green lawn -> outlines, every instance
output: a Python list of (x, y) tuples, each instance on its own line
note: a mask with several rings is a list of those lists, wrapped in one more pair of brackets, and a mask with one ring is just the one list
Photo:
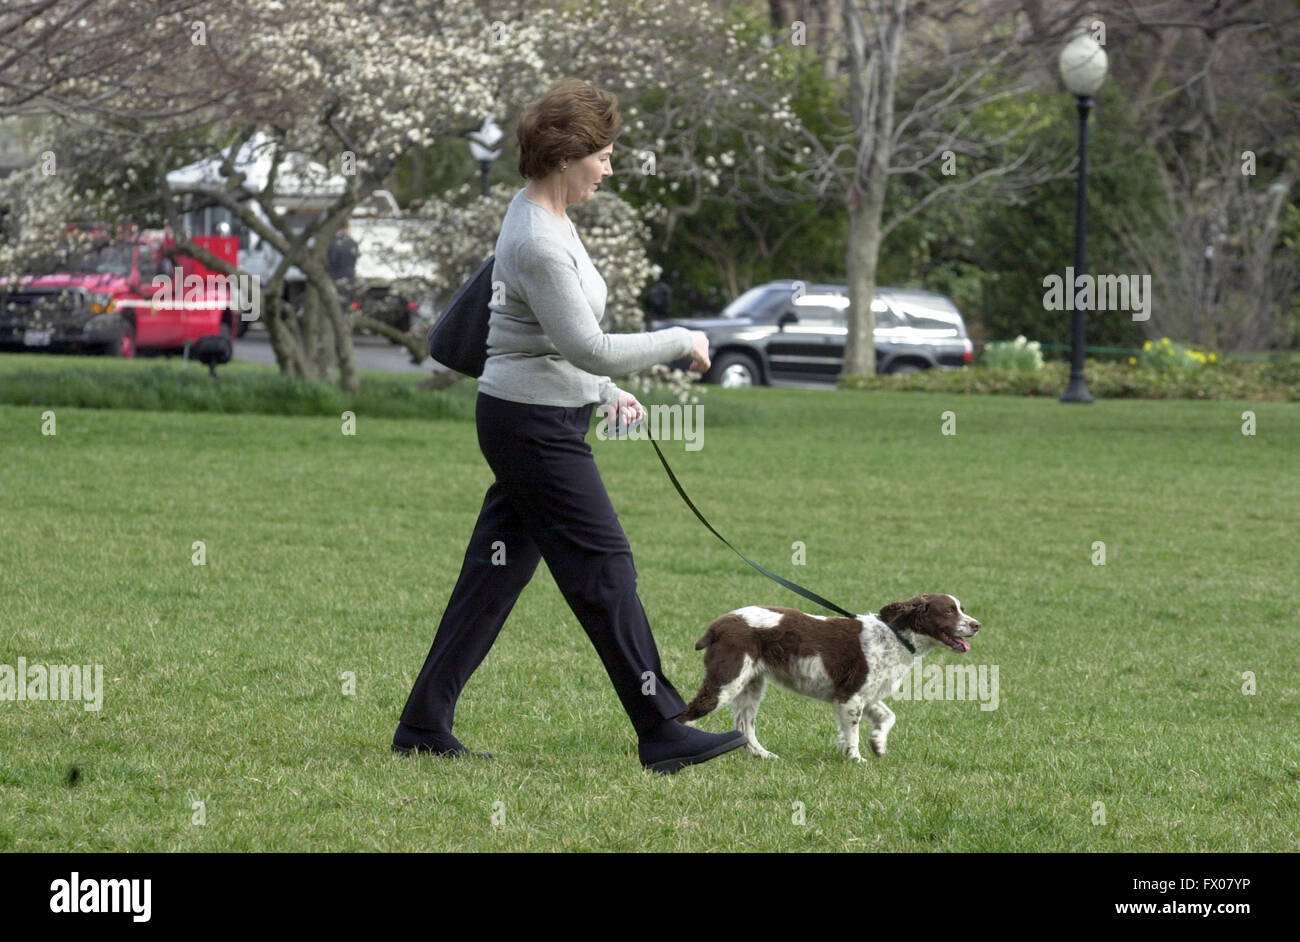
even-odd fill
[[(668, 778), (641, 771), (631, 730), (585, 636), (542, 566), (461, 701), (456, 732), (466, 744), (496, 753), (492, 762), (399, 759), (387, 751), (393, 728), (451, 588), (489, 476), (470, 422), (359, 418), (355, 437), (342, 436), (338, 419), (57, 409), (57, 436), (41, 435), (41, 407), (0, 406), (4, 474), (0, 518), (0, 664), (103, 664), (105, 699), (98, 713), (71, 702), (0, 702), (0, 850), (589, 850), (1296, 851), (1300, 832), (1300, 765), (1297, 761), (1297, 528), (1300, 524), (1300, 406), (1277, 403), (1101, 401), (1087, 408), (1030, 398), (760, 389), (709, 393), (703, 450), (665, 449), (685, 487), (712, 522), (746, 554), (845, 606), (865, 611), (921, 591), (953, 592), (985, 626), (967, 656), (935, 652), (926, 663), (998, 666), (998, 709), (967, 701), (891, 702), (898, 718), (886, 757), (853, 764), (835, 753), (830, 708), (774, 687), (759, 717), (760, 738), (782, 758), (764, 763), (739, 752)], [(630, 541), (667, 674), (689, 700), (702, 674), (694, 643), (710, 619), (742, 604), (769, 603), (817, 609), (751, 570), (698, 523), (673, 491), (648, 442), (597, 442), (590, 441)], [(191, 565), (192, 543), (206, 542), (207, 566)], [(1257, 435), (1240, 433), (1245, 409), (1257, 413)], [(806, 543), (806, 566), (791, 566), (792, 542)], [(954, 410), (957, 435), (941, 435), (943, 411)], [(726, 710), (701, 724), (715, 731), (730, 726)], [(1094, 541), (1105, 542), (1106, 563), (1093, 565)], [(1258, 692), (1241, 692), (1249, 670)]]

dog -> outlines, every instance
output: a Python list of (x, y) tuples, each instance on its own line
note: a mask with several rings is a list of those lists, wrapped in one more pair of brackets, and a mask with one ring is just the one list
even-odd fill
[(877, 757), (885, 754), (888, 735), (897, 718), (883, 700), (896, 689), (915, 659), (941, 644), (960, 654), (971, 650), (967, 639), (980, 630), (980, 623), (963, 611), (960, 601), (948, 594), (925, 594), (883, 606), (878, 617), (871, 613), (853, 618), (810, 615), (788, 607), (753, 606), (737, 609), (714, 620), (694, 648), (705, 651), (705, 676), (698, 693), (677, 720), (689, 724), (725, 705), (732, 706), (736, 729), (745, 734), (749, 753), (762, 758), (778, 758), (757, 741), (754, 722), (769, 679), (796, 692), (832, 704), (839, 727), (838, 746), (850, 760), (864, 761), (859, 751), (859, 728), (864, 710), (871, 722), (870, 747)]

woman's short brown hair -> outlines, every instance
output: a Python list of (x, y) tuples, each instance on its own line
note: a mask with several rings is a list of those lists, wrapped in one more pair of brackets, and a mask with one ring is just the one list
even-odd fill
[(597, 88), (591, 82), (569, 77), (553, 85), (543, 97), (526, 106), (519, 119), (516, 131), (520, 149), (519, 170), (524, 179), (539, 179), (545, 177), (567, 159), (581, 159), (602, 149), (614, 141), (623, 129), (616, 95)]

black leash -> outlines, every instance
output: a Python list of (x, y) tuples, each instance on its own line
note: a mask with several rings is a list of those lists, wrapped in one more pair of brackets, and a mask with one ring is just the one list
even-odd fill
[[(803, 587), (774, 573), (750, 559), (738, 550), (712, 526), (692, 502), (678, 481), (665, 459), (656, 440), (650, 437), (651, 442), (673, 485), (687, 505), (706, 528), (748, 564), (776, 582), (796, 593), (845, 617), (856, 619), (857, 616)], [(911, 654), (916, 655), (915, 648), (899, 631), (890, 625), (890, 629)]]

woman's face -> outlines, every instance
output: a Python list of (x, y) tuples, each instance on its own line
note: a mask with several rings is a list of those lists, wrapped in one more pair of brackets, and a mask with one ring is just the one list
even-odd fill
[(569, 160), (566, 172), (561, 174), (566, 184), (566, 205), (573, 205), (586, 202), (593, 198), (604, 179), (613, 175), (612, 164), (613, 143), (604, 148), (577, 161)]

